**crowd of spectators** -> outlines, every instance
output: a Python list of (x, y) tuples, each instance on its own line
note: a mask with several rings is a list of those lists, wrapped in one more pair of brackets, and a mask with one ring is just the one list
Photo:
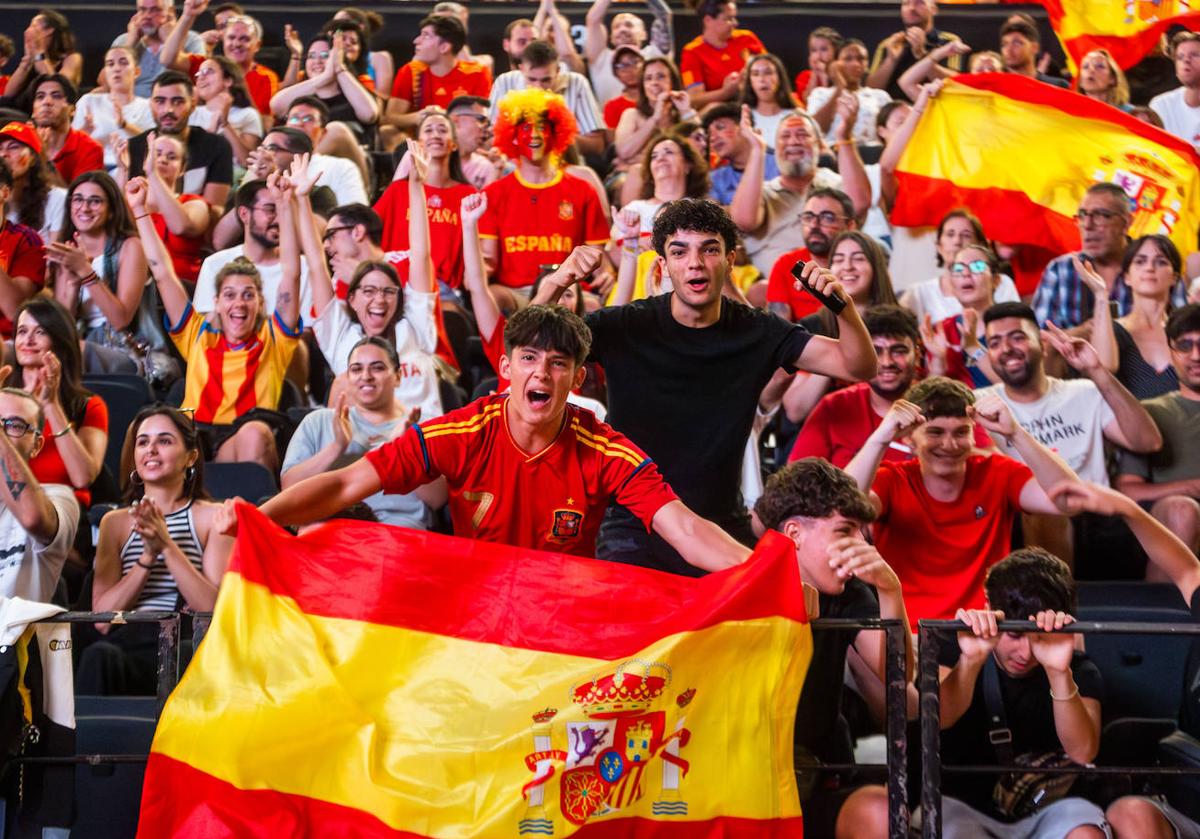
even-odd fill
[[(205, 464), (254, 463), (282, 488), (262, 509), (285, 526), (349, 516), (698, 575), (740, 563), (768, 527), (794, 540), (811, 617), (961, 618), (969, 629), (943, 660), (942, 719), (949, 753), (973, 756), (989, 736), (990, 684), (998, 679), (1017, 752), (1061, 752), (1079, 764), (1097, 756), (1103, 681), (1083, 649), (1053, 633), (999, 634), (998, 618), (1029, 618), (1048, 631), (1073, 621), (1075, 580), (1171, 581), (1200, 618), (1200, 245), (1183, 254), (1167, 235), (1128, 236), (1136, 206), (1119, 184), (1076, 184), (1081, 249), (1054, 257), (1024, 299), (1012, 279), (1020, 248), (962, 206), (941, 206), (936, 229), (893, 227), (897, 165), (921, 115), (956, 73), (1016, 73), (1131, 114), (1200, 147), (1200, 33), (1163, 38), (1178, 84), (1132, 67), (1128, 77), (1104, 49), (1086, 55), (1074, 80), (1052, 70), (1031, 17), (1011, 14), (988, 43), (969, 44), (937, 26), (934, 0), (901, 0), (899, 29), (875, 45), (824, 25), (807, 34), (807, 66), (788, 66), (740, 23), (735, 2), (696, 0), (699, 36), (679, 45), (667, 3), (590, 5), (580, 44), (553, 0), (506, 25), (501, 56), (473, 54), (466, 5), (440, 1), (412, 33), (412, 57), (370, 48), (389, 21), (374, 12), (345, 7), (314, 33), (274, 32), (287, 64), (261, 64), (264, 27), (235, 2), (140, 0), (97, 67), (86, 66), (64, 14), (46, 9), (0, 43), (0, 311), (0, 468), (0, 594), (101, 610), (212, 610), (228, 558), (232, 521), (206, 491)], [(1193, 835), (1200, 827), (1165, 803), (1126, 797), (1109, 808), (1066, 796), (1018, 819), (977, 782), (947, 786), (947, 834), (1024, 836)], [(796, 724), (797, 761), (847, 762), (851, 753), (839, 719), (849, 695), (883, 718), (882, 634), (866, 631), (818, 637)], [(91, 693), (147, 690), (155, 681), (155, 639), (128, 626), (80, 639), (78, 689)], [(805, 818), (812, 836), (883, 836), (888, 801), (881, 787), (830, 779), (803, 785)], [(121, 411), (88, 388), (106, 377), (143, 377), (153, 395), (125, 428), (109, 423)], [(813, 290), (845, 304), (823, 308)]]

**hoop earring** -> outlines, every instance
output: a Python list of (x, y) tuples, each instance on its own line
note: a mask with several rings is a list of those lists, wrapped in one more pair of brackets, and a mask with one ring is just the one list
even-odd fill
[(186, 493), (189, 495), (193, 493), (196, 474), (196, 470), (194, 465), (186, 467), (185, 474), (185, 481), (184, 485)]
[(144, 483), (136, 471), (135, 469), (131, 471), (129, 478), (129, 484), (132, 486), (140, 485)]

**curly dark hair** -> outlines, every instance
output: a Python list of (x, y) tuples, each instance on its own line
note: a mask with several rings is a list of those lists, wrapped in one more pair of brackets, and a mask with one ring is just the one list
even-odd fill
[(927, 419), (942, 417), (967, 417), (967, 408), (975, 403), (975, 393), (962, 382), (942, 376), (933, 376), (914, 384), (905, 394), (904, 399), (917, 405)]
[[(669, 142), (676, 144), (688, 166), (685, 182), (685, 196), (693, 198), (701, 198), (708, 194), (710, 188), (708, 167), (704, 159), (691, 143), (683, 136), (673, 131), (655, 133), (646, 145), (642, 158), (643, 173), (651, 173), (651, 157), (656, 147), (662, 143)], [(655, 191), (654, 179), (652, 175), (643, 179), (641, 199), (653, 198)]]
[(589, 327), (578, 315), (562, 306), (552, 305), (531, 305), (513, 315), (506, 324), (503, 335), (506, 354), (511, 354), (516, 347), (526, 347), (563, 353), (574, 358), (577, 365), (582, 365), (590, 352), (591, 334)]
[(1024, 620), (1040, 611), (1047, 610), (1062, 611), (1073, 614), (1077, 605), (1076, 587), (1069, 567), (1063, 560), (1041, 548), (1034, 547), (1014, 551), (990, 569), (985, 579), (984, 587), (990, 609), (1003, 611), (1007, 620)]
[(869, 499), (859, 488), (852, 477), (823, 458), (808, 457), (788, 464), (776, 472), (767, 480), (764, 491), (753, 508), (761, 523), (769, 529), (777, 529), (789, 518), (798, 517), (818, 519), (827, 518), (837, 513), (856, 521), (868, 523), (876, 519), (876, 511)]
[(683, 231), (718, 234), (723, 240), (727, 252), (733, 252), (738, 240), (738, 230), (727, 212), (721, 205), (709, 199), (689, 197), (670, 202), (663, 207), (654, 221), (652, 236), (653, 249), (661, 256), (665, 256), (666, 239), (678, 231)]

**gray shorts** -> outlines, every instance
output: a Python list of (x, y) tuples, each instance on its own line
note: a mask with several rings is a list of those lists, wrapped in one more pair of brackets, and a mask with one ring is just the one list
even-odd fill
[(1173, 807), (1163, 799), (1150, 797), (1149, 801), (1157, 807), (1174, 829), (1177, 839), (1200, 839), (1200, 825)]
[(1096, 805), (1082, 798), (1068, 797), (1050, 804), (1016, 823), (1000, 822), (956, 799), (944, 795), (942, 804), (943, 839), (1060, 839), (1076, 827), (1090, 825), (1098, 827), (1111, 837), (1111, 832), (1105, 820), (1104, 811)]

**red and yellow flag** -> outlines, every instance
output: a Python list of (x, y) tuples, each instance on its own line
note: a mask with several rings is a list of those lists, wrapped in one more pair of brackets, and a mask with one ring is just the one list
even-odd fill
[(151, 749), (138, 837), (303, 836), (408, 837), (796, 837), (802, 830), (792, 759), (794, 714), (812, 650), (792, 543), (778, 534), (766, 535), (746, 565), (694, 580), (629, 566), (347, 521), (292, 538), (251, 507), (241, 506), (235, 555), (223, 583), (211, 629), (165, 709)]
[(1046, 9), (1051, 23), (1068, 57), (1073, 73), (1087, 53), (1095, 49), (1105, 48), (1123, 69), (1133, 66), (1152, 50), (1164, 32), (1177, 25), (1200, 30), (1200, 1), (1194, 5), (1188, 0), (1038, 0)]
[(1200, 219), (1200, 158), (1190, 144), (1113, 108), (1078, 94), (1012, 74), (964, 74), (946, 82), (940, 94), (930, 101), (899, 163), (897, 199), (892, 215), (893, 224), (934, 227), (948, 210), (966, 206), (979, 217), (989, 238), (1040, 252), (1048, 258), (1079, 248), (1079, 231), (1073, 217), (1085, 188), (1097, 181), (1118, 183), (1128, 194), (1135, 217), (1129, 233), (1135, 237), (1152, 233), (1168, 234), (1184, 254), (1194, 250)]

